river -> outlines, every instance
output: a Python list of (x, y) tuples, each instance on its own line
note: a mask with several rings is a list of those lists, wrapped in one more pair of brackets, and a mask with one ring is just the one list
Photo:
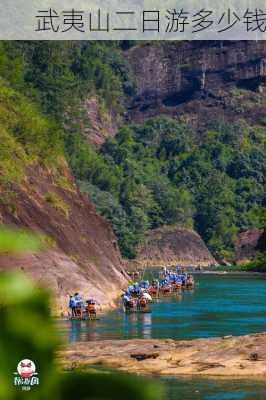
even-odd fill
[[(266, 331), (266, 275), (238, 274), (234, 275), (230, 274), (221, 275), (207, 274), (195, 274), (196, 288), (192, 291), (184, 291), (182, 295), (169, 298), (160, 299), (153, 304), (151, 314), (134, 314), (126, 315), (120, 310), (112, 311), (100, 317), (98, 321), (91, 322), (83, 321), (59, 321), (59, 333), (69, 342), (109, 339), (157, 338), (188, 339), (229, 335), (241, 335), (251, 333)], [(207, 400), (254, 400), (266, 399), (266, 382), (260, 382), (255, 385), (246, 381), (236, 381), (196, 379), (172, 379), (167, 379), (168, 400), (174, 400), (178, 398), (186, 400), (194, 399)]]
[(69, 342), (108, 339), (159, 338), (188, 339), (229, 335), (238, 335), (266, 331), (266, 275), (230, 275), (199, 274), (195, 276), (196, 286), (193, 291), (185, 291), (182, 295), (158, 300), (153, 304), (151, 314), (125, 314), (120, 310), (114, 310), (100, 317), (99, 321), (90, 322), (84, 321), (59, 321), (59, 331)]

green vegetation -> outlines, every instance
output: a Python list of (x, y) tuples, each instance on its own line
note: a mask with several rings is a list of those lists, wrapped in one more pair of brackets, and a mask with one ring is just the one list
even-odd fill
[[(115, 140), (108, 140), (102, 149), (101, 154), (84, 152), (87, 162), (82, 164), (84, 168), (77, 167), (76, 171), (82, 190), (90, 194), (99, 211), (112, 222), (124, 255), (128, 257), (134, 257), (137, 245), (142, 241), (147, 230), (165, 224), (177, 223), (181, 225), (190, 227), (194, 224), (192, 219), (194, 208), (190, 194), (184, 186), (177, 187), (171, 183), (167, 171), (167, 152), (175, 151), (173, 146), (185, 152), (192, 143), (191, 133), (185, 126), (181, 126), (174, 121), (165, 118), (147, 122), (144, 126), (126, 127), (120, 130)], [(71, 154), (75, 158), (75, 151)]]
[(44, 197), (46, 202), (50, 204), (57, 210), (61, 212), (68, 218), (69, 216), (69, 207), (57, 193), (53, 192), (49, 191), (51, 192), (47, 192)]
[(29, 251), (34, 252), (40, 248), (42, 240), (42, 238), (32, 234), (23, 230), (19, 230), (15, 231), (9, 228), (1, 226), (0, 233), (0, 253), (8, 252), (11, 253), (24, 253), (25, 251)]
[(266, 266), (265, 268), (266, 262), (266, 254), (265, 252), (263, 253), (258, 253), (255, 259), (252, 261), (248, 263), (244, 264), (240, 264), (235, 267), (234, 270), (246, 272), (266, 272)]
[(60, 154), (63, 154), (63, 147), (60, 130), (57, 124), (43, 117), (37, 107), (33, 104), (23, 95), (11, 88), (9, 84), (0, 78), (0, 138), (1, 142), (0, 163), (0, 183), (5, 184), (20, 180), (24, 174), (25, 167), (31, 163), (38, 161), (51, 165), (56, 166)]
[(46, 41), (30, 42), (21, 42), (1, 42), (0, 47), (0, 75), (6, 77), (13, 86), (26, 94), (40, 104), (45, 112), (53, 115), (62, 120), (66, 111), (71, 114), (71, 108), (80, 105), (80, 99), (92, 94), (97, 93), (107, 107), (111, 107), (118, 112), (123, 109), (123, 96), (133, 95), (135, 88), (134, 79), (127, 63), (120, 50), (119, 42), (76, 42), (72, 41), (64, 42), (58, 41), (50, 42)]
[[(81, 400), (102, 400), (106, 399), (115, 400), (125, 399), (158, 400), (162, 398), (162, 388), (153, 382), (132, 376), (107, 372), (94, 371), (90, 369), (76, 372), (63, 372), (58, 366), (56, 360), (56, 352), (59, 348), (60, 342), (54, 322), (50, 314), (49, 297), (47, 293), (37, 287), (23, 275), (18, 273), (2, 273), (0, 277), (0, 323), (1, 327), (0, 334), (0, 374), (1, 378), (0, 393), (0, 400), (18, 400), (22, 399), (43, 400), (48, 398), (60, 400), (76, 399)], [(9, 253), (25, 251), (35, 251), (39, 240), (24, 232), (12, 231), (0, 228), (0, 253), (8, 251)], [(31, 391), (24, 391), (21, 387), (13, 385), (18, 363), (26, 357), (35, 363), (40, 385), (32, 386)]]
[[(65, 176), (64, 175), (60, 175), (55, 177), (54, 182), (58, 187), (63, 189), (66, 190), (70, 191), (74, 191), (75, 188), (73, 183)], [(60, 172), (64, 173), (61, 171), (59, 171), (60, 174)]]
[[(144, 239), (147, 230), (167, 224), (177, 224), (187, 227), (194, 227), (202, 236), (212, 251), (221, 257), (232, 258), (234, 240), (238, 232), (258, 225), (258, 213), (263, 203), (263, 187), (265, 172), (265, 126), (250, 127), (240, 120), (238, 126), (219, 123), (208, 128), (200, 142), (198, 135), (182, 123), (166, 118), (156, 118), (141, 125), (123, 126), (115, 139), (108, 140), (100, 151), (87, 144), (81, 134), (81, 125), (87, 122), (80, 102), (90, 95), (95, 95), (102, 100), (101, 106), (121, 116), (128, 97), (135, 93), (135, 82), (123, 53), (133, 43), (121, 42), (1, 42), (0, 47), (0, 68), (1, 84), (0, 107), (0, 138), (3, 143), (3, 150), (0, 155), (0, 181), (12, 182), (21, 178), (28, 163), (38, 160), (54, 164), (54, 160), (62, 158), (64, 144), (65, 155), (82, 190), (90, 195), (100, 213), (110, 220), (117, 235), (122, 253), (126, 257), (133, 258), (136, 253), (136, 248)], [(63, 211), (59, 199), (49, 198), (52, 204)], [(235, 90), (234, 99), (242, 98), (242, 91)], [(63, 188), (69, 186), (59, 179), (57, 184)]]
[[(195, 134), (184, 125), (167, 118), (158, 118), (150, 121), (141, 126), (130, 126), (121, 129), (116, 138), (107, 141), (100, 154), (83, 151), (87, 157), (86, 162), (82, 162), (83, 168), (77, 167), (76, 174), (81, 181), (81, 188), (90, 194), (100, 212), (111, 220), (119, 238), (121, 247), (125, 255), (129, 257), (134, 256), (135, 246), (142, 240), (147, 229), (154, 228), (164, 224), (177, 224), (190, 227), (194, 225), (213, 251), (220, 256), (231, 258), (233, 254), (233, 245), (237, 232), (259, 225), (257, 213), (263, 203), (264, 193), (263, 186), (265, 170), (265, 159), (261, 131), (245, 126), (234, 126), (218, 125), (209, 129), (202, 144), (197, 144)], [(77, 157), (74, 151), (73, 157)]]

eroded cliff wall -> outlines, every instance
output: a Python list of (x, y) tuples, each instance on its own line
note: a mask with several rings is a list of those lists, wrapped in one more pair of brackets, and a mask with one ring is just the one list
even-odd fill
[(177, 265), (185, 267), (192, 266), (197, 266), (206, 267), (218, 264), (209, 251), (201, 238), (195, 231), (175, 226), (165, 226), (151, 231), (145, 241), (144, 245), (139, 248), (136, 260), (132, 261), (127, 264), (128, 269), (142, 268), (148, 266), (168, 266)]
[(49, 288), (54, 295), (52, 306), (53, 311), (57, 314), (66, 313), (68, 304), (68, 296), (78, 291), (86, 298), (95, 298), (104, 307), (112, 306), (121, 289), (127, 282), (122, 266), (120, 254), (115, 236), (109, 223), (97, 214), (91, 202), (79, 192), (67, 167), (62, 171), (60, 176), (56, 176), (46, 168), (36, 166), (28, 169), (26, 176), (19, 185), (13, 185), (12, 191), (13, 195), (6, 203), (2, 201), (0, 207), (0, 222), (12, 226), (26, 228), (47, 235), (48, 248), (37, 254), (30, 254), (17, 258), (5, 255), (0, 258), (0, 270), (12, 268), (19, 269), (30, 275), (39, 284)]
[[(129, 120), (140, 122), (148, 118), (163, 114), (178, 118), (182, 118), (200, 131), (211, 121), (224, 120), (234, 121), (243, 118), (254, 124), (264, 123), (265, 105), (256, 98), (263, 93), (266, 76), (266, 45), (264, 41), (216, 42), (183, 41), (166, 43), (154, 42), (141, 44), (128, 50), (127, 56), (137, 80), (137, 94), (130, 103), (128, 115)], [(243, 95), (241, 89), (247, 90)], [(241, 93), (243, 97), (238, 99)], [(252, 98), (250, 100), (249, 91)]]

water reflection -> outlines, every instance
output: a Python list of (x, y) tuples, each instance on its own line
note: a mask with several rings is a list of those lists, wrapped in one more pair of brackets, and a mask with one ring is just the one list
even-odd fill
[(125, 314), (123, 320), (123, 336), (127, 338), (132, 337), (142, 337), (147, 339), (152, 338), (152, 314), (150, 313), (132, 313), (130, 314)]
[(91, 341), (100, 339), (100, 332), (97, 331), (97, 328), (96, 321), (84, 321), (84, 328), (83, 328), (85, 332), (85, 341)]
[(70, 323), (69, 337), (69, 341), (70, 343), (80, 341), (81, 339), (81, 325), (82, 321), (75, 320), (71, 320)]
[(130, 313), (128, 314), (124, 314), (124, 335), (127, 337), (138, 337), (138, 314), (136, 313)]
[(194, 291), (186, 291), (181, 295), (168, 298), (158, 299), (152, 306), (152, 313), (133, 314), (125, 314), (120, 310), (115, 310), (105, 315), (101, 315), (98, 321), (58, 321), (59, 332), (70, 342), (106, 339), (155, 338), (166, 338), (183, 339), (229, 335), (238, 335), (266, 331), (266, 276), (228, 276), (201, 275), (195, 278), (198, 285)]
[(152, 314), (150, 313), (146, 313), (142, 314), (142, 324), (143, 330), (142, 328), (143, 338), (148, 339), (150, 339), (152, 336)]

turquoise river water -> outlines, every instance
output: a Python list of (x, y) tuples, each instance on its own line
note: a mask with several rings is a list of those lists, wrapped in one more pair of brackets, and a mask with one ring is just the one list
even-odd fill
[[(150, 338), (161, 338), (188, 339), (229, 335), (238, 335), (266, 331), (266, 275), (228, 274), (223, 275), (205, 274), (195, 274), (196, 288), (192, 291), (186, 291), (179, 297), (166, 298), (157, 300), (152, 306), (152, 314), (134, 314), (126, 315), (120, 310), (115, 310), (103, 316), (97, 321), (92, 322), (84, 321), (59, 321), (59, 332), (69, 342), (111, 339)], [(197, 399), (204, 400), (266, 400), (266, 382), (261, 382), (236, 381), (196, 379), (173, 379), (165, 379), (168, 394), (167, 399), (172, 400), (178, 399), (187, 400)]]

